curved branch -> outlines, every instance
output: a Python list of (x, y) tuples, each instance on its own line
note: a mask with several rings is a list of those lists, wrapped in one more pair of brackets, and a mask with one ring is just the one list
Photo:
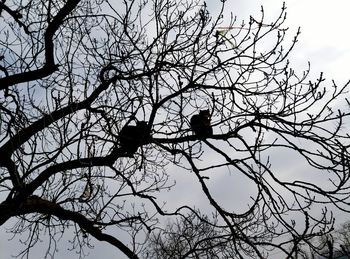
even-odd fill
[(88, 219), (81, 214), (77, 212), (67, 210), (63, 208), (57, 204), (43, 199), (37, 196), (31, 196), (20, 204), (13, 202), (4, 202), (0, 204), (0, 209), (1, 213), (0, 218), (0, 225), (6, 222), (10, 217), (17, 216), (32, 213), (38, 213), (57, 216), (58, 218), (71, 221), (79, 225), (81, 229), (82, 229), (94, 237), (98, 240), (107, 242), (121, 250), (127, 256), (132, 259), (136, 259), (139, 257), (118, 239), (108, 234), (102, 232), (98, 227), (94, 226), (94, 222)]
[(15, 197), (16, 200), (20, 200), (30, 195), (40, 186), (46, 181), (53, 175), (58, 172), (75, 169), (84, 167), (103, 166), (111, 166), (118, 157), (122, 155), (122, 153), (118, 147), (115, 147), (108, 156), (100, 157), (85, 158), (76, 160), (72, 160), (64, 162), (50, 166), (41, 173), (31, 183), (26, 185), (21, 191), (19, 195)]
[[(42, 130), (47, 127), (54, 122), (62, 118), (79, 110), (83, 109), (88, 108), (91, 104), (99, 95), (103, 91), (108, 87), (109, 81), (102, 84), (93, 91), (89, 97), (83, 101), (76, 103), (69, 103), (66, 107), (56, 110), (49, 114), (47, 114), (27, 127), (21, 130), (3, 145), (0, 149), (0, 156), (4, 158), (9, 158), (13, 152), (15, 150), (27, 141), (34, 135)], [(0, 161), (0, 166), (4, 166), (5, 159)]]
[(35, 80), (43, 78), (51, 74), (57, 70), (57, 66), (54, 60), (54, 50), (53, 37), (58, 28), (62, 24), (65, 17), (69, 15), (81, 0), (69, 0), (57, 14), (52, 21), (48, 26), (45, 35), (45, 59), (46, 61), (43, 67), (36, 70), (21, 73), (2, 78), (0, 78), (0, 90), (6, 89), (10, 86), (21, 83)]

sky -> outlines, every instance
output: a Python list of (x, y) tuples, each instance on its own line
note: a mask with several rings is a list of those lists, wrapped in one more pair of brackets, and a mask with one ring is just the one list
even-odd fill
[[(290, 33), (295, 32), (300, 25), (301, 29), (301, 34), (298, 42), (291, 56), (293, 61), (295, 62), (294, 66), (300, 66), (300, 69), (304, 68), (307, 61), (311, 62), (312, 73), (317, 75), (323, 70), (327, 79), (335, 79), (341, 83), (347, 81), (350, 62), (350, 35), (347, 33), (350, 22), (350, 17), (348, 11), (350, 7), (350, 2), (346, 0), (337, 0), (333, 1), (321, 0), (309, 0), (305, 1), (295, 0), (286, 0), (287, 12), (287, 19), (286, 23), (290, 29)], [(262, 1), (250, 0), (228, 0), (228, 5), (232, 5), (232, 12), (238, 16), (244, 18), (252, 14), (258, 14), (260, 11), (260, 6), (263, 5), (267, 18), (276, 16), (280, 10), (283, 0), (266, 0)]]
[[(350, 16), (348, 12), (350, 9), (350, 0), (309, 0), (305, 1), (299, 0), (286, 0), (287, 12), (287, 19), (286, 23), (290, 29), (289, 33), (292, 38), (300, 25), (301, 29), (301, 34), (298, 42), (290, 57), (293, 65), (296, 71), (300, 71), (307, 68), (307, 62), (310, 61), (311, 65), (311, 77), (316, 77), (321, 72), (323, 72), (328, 84), (333, 79), (342, 86), (350, 77), (350, 35), (347, 33), (350, 22)], [(259, 15), (262, 4), (265, 10), (266, 20), (272, 19), (278, 15), (283, 2), (282, 0), (227, 0), (227, 12), (232, 11), (234, 15), (237, 15), (238, 20), (248, 20), (250, 15)], [(105, 243), (95, 242), (95, 249), (89, 251), (90, 255), (85, 258), (96, 258), (102, 255), (104, 259), (115, 258), (121, 258), (115, 248)], [(7, 241), (10, 236), (3, 237), (4, 228), (0, 227), (0, 259), (7, 259), (18, 250), (18, 244), (13, 241)], [(57, 258), (65, 258), (69, 259), (78, 258), (76, 254), (68, 251), (62, 242)], [(217, 195), (224, 196), (223, 190), (224, 178), (218, 178), (214, 187), (217, 191)], [(214, 3), (219, 0), (207, 0), (207, 4), (210, 9)], [(34, 250), (30, 258), (42, 258), (35, 254), (39, 251)], [(184, 179), (182, 184), (188, 184), (190, 179)], [(176, 202), (177, 197), (175, 198), (169, 202)], [(335, 214), (340, 218), (343, 216)]]

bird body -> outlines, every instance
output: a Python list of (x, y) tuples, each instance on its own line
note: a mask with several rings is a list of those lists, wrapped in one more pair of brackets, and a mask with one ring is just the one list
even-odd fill
[(149, 138), (150, 137), (150, 133), (148, 127), (147, 122), (143, 121), (139, 121), (141, 122), (137, 122), (136, 126), (134, 125), (127, 125), (122, 128), (119, 135), (120, 147), (125, 151), (126, 155), (131, 156), (136, 152), (138, 148), (144, 144)]
[(193, 115), (190, 122), (191, 128), (196, 136), (201, 139), (203, 139), (207, 137), (212, 136), (213, 133), (212, 128), (210, 122), (210, 115), (209, 110), (202, 110), (198, 113), (200, 114)]

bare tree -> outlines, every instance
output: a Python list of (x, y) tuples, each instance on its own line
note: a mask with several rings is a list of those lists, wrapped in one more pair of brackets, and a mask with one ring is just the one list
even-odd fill
[[(332, 228), (334, 221), (331, 211), (323, 208), (330, 205), (349, 213), (349, 136), (343, 126), (349, 116), (349, 103), (345, 97), (349, 85), (325, 85), (322, 73), (314, 82), (308, 80), (309, 69), (299, 74), (290, 68), (287, 58), (297, 41), (298, 32), (293, 40), (285, 46), (287, 30), (284, 26), (286, 11), (284, 6), (275, 21), (265, 21), (263, 8), (259, 19), (251, 17), (247, 23), (238, 23), (233, 15), (229, 21), (223, 16), (224, 4), (216, 15), (211, 16), (205, 2), (165, 0), (142, 1), (76, 0), (15, 0), (9, 1), (1, 0), (0, 5), (0, 132), (0, 199), (0, 226), (12, 219), (17, 221), (10, 230), (15, 234), (28, 234), (25, 248), (19, 255), (26, 256), (45, 232), (49, 237), (47, 256), (54, 257), (56, 250), (56, 239), (70, 230), (72, 246), (83, 257), (93, 238), (110, 244), (132, 259), (150, 253), (148, 239), (155, 248), (175, 236), (169, 233), (157, 244), (155, 237), (174, 231), (181, 242), (189, 238), (188, 243), (178, 243), (175, 247), (183, 245), (188, 259), (199, 254), (204, 258), (216, 251), (227, 252), (236, 257), (266, 258), (272, 251), (292, 258), (301, 242), (307, 243), (312, 237), (327, 234)], [(185, 175), (192, 177), (191, 188), (200, 188), (204, 205), (200, 213), (189, 197), (182, 197), (177, 204), (164, 203), (176, 187), (176, 181)], [(246, 206), (224, 203), (212, 189), (216, 175), (224, 173), (227, 181), (235, 181), (235, 187), (227, 188), (227, 196), (246, 196)], [(290, 158), (303, 165), (304, 176), (286, 177), (283, 171), (287, 170), (275, 156)], [(180, 231), (164, 226), (164, 220), (186, 223)], [(239, 194), (234, 190), (241, 184), (238, 179), (243, 179), (248, 188)], [(202, 125), (208, 128), (201, 132)], [(165, 250), (174, 248), (170, 244)]]
[[(302, 258), (318, 258), (322, 259), (327, 258), (349, 258), (350, 254), (350, 222), (346, 221), (338, 226), (338, 228), (332, 231), (328, 234), (313, 238), (309, 246), (305, 246), (311, 251), (310, 252), (305, 249), (299, 249), (305, 256)], [(316, 256), (314, 251), (320, 251)], [(311, 250), (310, 247), (314, 247)]]
[(234, 258), (235, 255), (234, 244), (229, 233), (218, 232), (216, 217), (214, 217), (213, 221), (210, 221), (207, 216), (198, 214), (200, 212), (194, 212), (186, 217), (182, 217), (173, 222), (168, 222), (165, 229), (159, 229), (162, 231), (154, 231), (149, 237), (149, 246), (144, 254), (144, 258), (224, 258)]

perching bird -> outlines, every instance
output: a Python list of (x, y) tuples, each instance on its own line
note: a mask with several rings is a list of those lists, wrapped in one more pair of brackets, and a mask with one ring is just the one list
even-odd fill
[(214, 133), (213, 132), (210, 122), (210, 115), (209, 110), (202, 110), (198, 113), (200, 114), (193, 115), (190, 122), (191, 128), (196, 136), (201, 139), (205, 139), (205, 138), (210, 136)]
[(142, 146), (150, 137), (150, 132), (148, 128), (147, 122), (143, 121), (137, 121), (136, 126), (132, 125), (127, 125), (123, 127), (119, 134), (120, 148), (124, 151), (127, 156), (132, 157), (133, 154), (137, 151), (138, 147)]

